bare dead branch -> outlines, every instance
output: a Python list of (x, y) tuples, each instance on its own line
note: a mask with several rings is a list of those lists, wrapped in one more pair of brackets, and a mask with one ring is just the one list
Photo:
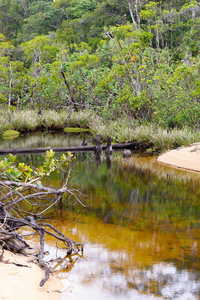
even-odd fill
[[(35, 217), (38, 217), (42, 215), (53, 206), (62, 200), (64, 192), (74, 197), (75, 201), (82, 205), (84, 210), (86, 207), (79, 199), (76, 195), (78, 191), (67, 189), (67, 182), (62, 188), (58, 189), (44, 186), (40, 186), (34, 183), (9, 181), (0, 180), (0, 186), (5, 192), (1, 198), (0, 205), (0, 245), (1, 249), (6, 248), (11, 251), (23, 253), (25, 248), (29, 248), (29, 246), (21, 236), (17, 232), (18, 229), (24, 226), (30, 226), (40, 237), (39, 253), (37, 259), (38, 263), (45, 271), (45, 277), (40, 281), (40, 286), (43, 286), (48, 279), (50, 274), (52, 271), (44, 259), (44, 250), (45, 236), (49, 235), (53, 237), (58, 241), (63, 242), (66, 247), (66, 254), (70, 256), (73, 252), (76, 253), (83, 250), (83, 245), (72, 240), (66, 236), (52, 225), (47, 223), (43, 223), (37, 224)], [(33, 214), (23, 209), (24, 202), (29, 204), (33, 210)], [(18, 217), (11, 216), (14, 212)], [(3, 257), (3, 249), (0, 258)], [(24, 218), (21, 217), (22, 214)]]

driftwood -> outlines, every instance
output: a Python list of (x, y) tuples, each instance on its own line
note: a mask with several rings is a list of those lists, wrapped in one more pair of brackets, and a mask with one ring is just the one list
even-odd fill
[(101, 144), (101, 135), (97, 135), (97, 137), (95, 149), (94, 151), (95, 151), (96, 156), (100, 156), (99, 157), (101, 156), (102, 148), (103, 148)]
[[(37, 224), (36, 220), (40, 217), (50, 208), (54, 205), (62, 202), (63, 193), (68, 193), (69, 195), (74, 197), (75, 203), (82, 204), (83, 208), (87, 207), (77, 198), (77, 191), (72, 190), (68, 190), (67, 185), (65, 185), (60, 189), (56, 189), (38, 185), (33, 183), (5, 181), (0, 180), (1, 195), (0, 200), (0, 250), (7, 249), (14, 252), (24, 253), (24, 249), (31, 248), (16, 230), (24, 226), (30, 226), (40, 237), (40, 242), (39, 253), (36, 259), (39, 264), (45, 271), (45, 277), (40, 281), (40, 286), (43, 286), (48, 279), (49, 275), (52, 271), (44, 259), (44, 249), (45, 235), (51, 235), (58, 241), (63, 242), (66, 247), (66, 255), (71, 255), (73, 252), (76, 253), (83, 250), (83, 245), (67, 237), (60, 231), (50, 224), (42, 222)], [(32, 212), (23, 209), (22, 201), (32, 205), (34, 208)], [(2, 261), (3, 252), (1, 252), (0, 258)], [(14, 217), (12, 212), (18, 215)]]
[[(23, 219), (8, 216), (4, 217), (0, 216), (0, 221), (4, 223), (4, 229), (0, 229), (0, 239), (1, 247), (7, 248), (10, 251), (23, 253), (24, 249), (29, 246), (19, 235), (15, 230), (27, 225), (37, 232), (40, 236), (40, 247), (38, 257), (37, 259), (40, 266), (45, 269), (45, 278), (40, 281), (40, 286), (43, 286), (48, 279), (51, 271), (47, 264), (44, 260), (44, 248), (45, 234), (48, 234), (61, 241), (70, 249), (67, 251), (67, 255), (71, 255), (73, 251), (83, 251), (83, 245), (72, 240), (68, 238), (62, 233), (53, 226), (47, 223), (37, 224), (35, 218), (28, 216)], [(52, 231), (47, 230), (45, 227), (49, 227)], [(9, 225), (12, 224), (12, 226)]]
[(109, 136), (107, 136), (107, 143), (106, 147), (105, 152), (106, 157), (110, 157), (112, 154), (112, 148), (113, 148), (111, 144), (111, 137)]
[[(78, 146), (76, 147), (50, 147), (40, 148), (36, 148), (10, 149), (0, 149), (0, 155), (6, 155), (10, 153), (15, 155), (18, 154), (33, 154), (45, 153), (45, 152), (50, 150), (51, 148), (54, 152), (61, 153), (68, 152), (68, 151), (72, 153), (81, 152), (92, 152), (97, 150), (97, 146)], [(129, 149), (138, 150), (140, 147), (139, 143), (135, 141), (135, 142), (130, 143), (114, 144), (112, 145), (112, 149), (114, 150)], [(101, 145), (101, 149), (104, 150), (106, 149), (107, 145)]]

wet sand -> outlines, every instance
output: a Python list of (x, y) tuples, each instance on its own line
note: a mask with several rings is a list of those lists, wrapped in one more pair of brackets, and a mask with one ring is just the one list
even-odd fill
[(187, 170), (198, 172), (200, 172), (200, 143), (196, 143), (188, 147), (181, 147), (177, 149), (169, 151), (163, 154), (158, 157), (158, 161), (172, 166), (175, 167)]
[[(0, 262), (0, 300), (11, 300), (15, 299), (26, 300), (60, 300), (62, 285), (60, 280), (52, 275), (50, 277), (43, 287), (38, 286), (40, 282), (44, 277), (44, 271), (39, 266), (34, 263), (28, 263), (28, 260), (30, 260), (30, 256), (22, 256), (24, 255), (10, 253), (9, 251), (4, 251), (3, 262)], [(14, 265), (12, 262), (19, 265)]]

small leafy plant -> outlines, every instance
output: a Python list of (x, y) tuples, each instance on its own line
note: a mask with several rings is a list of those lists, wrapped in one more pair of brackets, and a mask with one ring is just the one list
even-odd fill
[(67, 167), (73, 155), (69, 152), (66, 153), (68, 154), (62, 154), (60, 158), (59, 159), (55, 157), (55, 151), (54, 153), (52, 149), (48, 151), (47, 151), (45, 155), (44, 156), (44, 162), (40, 167), (35, 170), (34, 170), (29, 166), (24, 163), (16, 163), (16, 157), (11, 154), (10, 154), (0, 161), (0, 180), (21, 181), (30, 182), (37, 181), (39, 185), (39, 181), (42, 177), (47, 176), (49, 176), (51, 172), (63, 166)]

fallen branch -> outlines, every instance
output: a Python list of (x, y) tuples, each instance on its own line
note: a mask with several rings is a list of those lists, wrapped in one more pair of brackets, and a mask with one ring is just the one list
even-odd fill
[[(68, 189), (65, 185), (60, 189), (59, 190), (48, 187), (42, 186), (40, 186), (36, 184), (20, 182), (10, 181), (6, 181), (0, 180), (0, 185), (3, 185), (4, 187), (13, 186), (28, 188), (30, 189), (42, 191), (43, 192), (38, 193), (34, 193), (30, 195), (26, 196), (26, 200), (30, 198), (52, 195), (61, 195), (61, 197), (64, 193), (68, 193), (71, 195), (73, 195), (77, 202), (79, 202), (85, 209), (86, 207), (71, 190), (68, 190)], [(9, 208), (15, 205), (21, 201), (25, 199), (24, 196), (13, 202), (10, 204)]]
[[(51, 235), (56, 241), (56, 245), (58, 241), (63, 242), (66, 248), (66, 256), (70, 257), (73, 251), (76, 255), (79, 251), (83, 251), (83, 245), (67, 237), (52, 225), (46, 222), (38, 224), (36, 220), (41, 217), (51, 208), (59, 203), (60, 207), (62, 206), (64, 193), (66, 194), (74, 199), (74, 204), (79, 203), (85, 210), (86, 206), (79, 200), (78, 194), (82, 195), (79, 191), (68, 188), (68, 175), (64, 185), (60, 188), (49, 187), (42, 185), (42, 178), (48, 175), (57, 168), (61, 168), (64, 163), (68, 162), (71, 157), (71, 155), (66, 156), (64, 153), (60, 159), (56, 159), (52, 150), (50, 150), (44, 157), (44, 165), (34, 171), (34, 177), (32, 174), (33, 170), (28, 166), (23, 163), (15, 165), (15, 157), (8, 156), (8, 158), (1, 161), (0, 184), (0, 190), (1, 194), (0, 201), (0, 248), (1, 252), (0, 257), (1, 261), (3, 258), (3, 249), (7, 249), (11, 251), (24, 254), (26, 249), (30, 248), (22, 236), (21, 237), (17, 230), (25, 226), (29, 227), (37, 233), (40, 237), (39, 252), (36, 259), (40, 267), (42, 267), (45, 271), (45, 277), (40, 281), (40, 286), (43, 286), (48, 279), (50, 274), (52, 271), (48, 264), (44, 259), (44, 248), (46, 235)], [(16, 178), (16, 181), (11, 179)]]
[[(19, 253), (23, 253), (24, 249), (29, 246), (19, 235), (15, 230), (27, 225), (37, 232), (40, 236), (40, 246), (39, 250), (38, 259), (39, 266), (45, 270), (45, 278), (40, 282), (40, 286), (43, 286), (48, 279), (51, 272), (51, 270), (48, 265), (44, 260), (44, 250), (45, 234), (51, 235), (56, 239), (61, 241), (69, 248), (67, 251), (67, 255), (71, 255), (74, 250), (75, 254), (78, 251), (83, 251), (83, 244), (74, 241), (68, 238), (61, 232), (52, 225), (47, 223), (37, 224), (33, 217), (27, 216), (25, 218), (21, 219), (13, 217), (6, 213), (6, 222), (5, 220), (5, 216), (0, 216), (0, 221), (5, 223), (4, 224), (5, 229), (0, 229), (0, 243), (1, 247), (6, 248), (11, 251)], [(48, 227), (54, 232), (52, 232), (43, 227)]]
[[(15, 155), (18, 154), (44, 153), (48, 150), (52, 149), (55, 152), (60, 153), (58, 152), (63, 153), (69, 151), (72, 153), (81, 152), (85, 153), (86, 152), (92, 152), (96, 150), (96, 146), (76, 146), (72, 147), (56, 147), (36, 148), (32, 148), (4, 149), (0, 149), (0, 155), (5, 155), (11, 153)], [(129, 143), (113, 144), (112, 146), (113, 150), (122, 150), (126, 148), (127, 148), (135, 150), (139, 150), (140, 148), (140, 143), (136, 141)], [(106, 145), (102, 145), (102, 150), (104, 150), (106, 149)], [(150, 147), (149, 146), (148, 143), (146, 148)]]
[[(37, 224), (35, 217), (38, 217), (42, 215), (49, 209), (61, 201), (64, 193), (67, 193), (75, 198), (75, 202), (79, 202), (83, 207), (83, 210), (86, 207), (78, 198), (74, 192), (69, 190), (65, 185), (60, 189), (56, 189), (29, 183), (6, 181), (1, 180), (0, 185), (5, 189), (5, 195), (1, 199), (6, 203), (0, 202), (0, 245), (1, 249), (5, 248), (12, 252), (23, 253), (26, 248), (30, 248), (26, 242), (17, 232), (18, 229), (24, 226), (29, 226), (40, 235), (40, 240), (39, 253), (37, 259), (39, 266), (45, 270), (45, 276), (40, 283), (42, 287), (48, 279), (51, 271), (44, 259), (44, 251), (45, 235), (53, 236), (58, 241), (62, 241), (67, 248), (66, 254), (70, 255), (74, 252), (76, 253), (83, 250), (83, 245), (70, 239), (52, 225), (47, 223), (43, 223)], [(23, 212), (24, 218), (17, 218), (11, 215), (10, 210), (16, 209), (20, 212), (22, 212), (21, 206), (19, 206), (19, 202), (32, 200), (32, 207), (36, 206), (39, 212), (30, 214), (33, 216), (28, 215), (29, 212), (25, 210)], [(0, 259), (4, 256), (2, 251)], [(6, 193), (6, 189), (10, 191)], [(30, 194), (26, 194), (28, 190)], [(22, 187), (22, 190), (18, 189)], [(54, 197), (52, 198), (48, 198), (46, 197)]]

